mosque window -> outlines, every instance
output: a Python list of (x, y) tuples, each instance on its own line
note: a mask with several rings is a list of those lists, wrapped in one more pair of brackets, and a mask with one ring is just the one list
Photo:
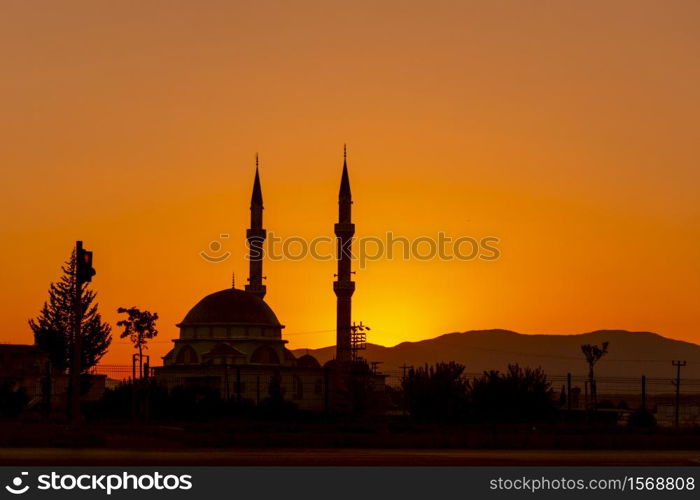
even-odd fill
[(295, 375), (292, 379), (292, 399), (299, 400), (303, 399), (303, 385), (302, 381), (300, 377)]
[(178, 352), (176, 359), (176, 364), (198, 364), (198, 357), (196, 352), (190, 345), (184, 345)]
[(279, 358), (276, 352), (271, 347), (267, 346), (259, 346), (253, 353), (251, 357), (251, 363), (270, 364), (280, 364)]

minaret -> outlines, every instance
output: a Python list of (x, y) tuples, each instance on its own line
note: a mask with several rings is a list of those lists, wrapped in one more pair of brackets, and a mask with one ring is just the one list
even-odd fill
[(336, 358), (339, 364), (351, 361), (351, 298), (355, 289), (355, 283), (352, 279), (351, 260), (352, 239), (355, 232), (355, 227), (351, 220), (351, 213), (352, 201), (347, 164), (347, 153), (344, 145), (344, 160), (339, 195), (339, 216), (338, 223), (334, 225), (335, 234), (337, 238), (338, 259), (338, 270), (333, 288), (337, 298), (337, 321)]
[(263, 201), (259, 173), (258, 157), (256, 153), (256, 169), (250, 208), (251, 213), (250, 226), (246, 233), (249, 251), (250, 267), (248, 283), (245, 287), (245, 291), (249, 292), (263, 299), (266, 293), (266, 287), (263, 283), (262, 263), (264, 254), (263, 248), (263, 244), (266, 237), (266, 231), (263, 227)]

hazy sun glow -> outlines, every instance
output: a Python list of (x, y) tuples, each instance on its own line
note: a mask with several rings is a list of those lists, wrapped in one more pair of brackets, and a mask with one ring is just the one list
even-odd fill
[[(3, 278), (0, 300), (4, 322), (0, 342), (32, 342), (26, 321), (38, 312), (76, 238), (94, 251), (95, 287), (103, 315), (114, 324), (118, 306), (136, 306), (159, 312), (161, 333), (149, 353), (162, 357), (177, 332), (175, 325), (202, 296), (230, 285), (233, 271), (241, 288), (247, 275), (244, 240), (256, 150), (260, 152), (266, 228), (284, 236), (333, 235), (343, 143), (347, 141), (357, 235), (462, 235), (499, 237), (502, 256), (497, 262), (378, 261), (357, 272), (353, 315), (372, 327), (369, 341), (389, 345), (472, 328), (508, 328), (527, 333), (573, 333), (602, 328), (645, 330), (700, 343), (700, 221), (698, 151), (700, 124), (700, 4), (694, 2), (541, 3), (537, 2), (296, 2), (292, 3), (184, 2), (144, 3), (5, 3), (0, 12), (0, 50), (4, 63), (0, 89), (3, 181), (0, 188)], [(335, 262), (266, 262), (267, 300), (283, 323), (291, 347), (317, 347), (334, 343), (335, 301), (332, 285)], [(199, 255), (215, 239), (233, 256), (218, 264), (204, 261)], [(126, 363), (131, 347), (117, 338), (105, 362)]]

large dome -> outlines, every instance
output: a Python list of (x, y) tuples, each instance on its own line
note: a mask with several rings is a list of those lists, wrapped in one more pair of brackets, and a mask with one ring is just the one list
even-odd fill
[(252, 294), (242, 290), (231, 288), (212, 293), (201, 300), (189, 311), (179, 326), (211, 324), (227, 324), (250, 325), (281, 327), (280, 323), (272, 310), (263, 300)]

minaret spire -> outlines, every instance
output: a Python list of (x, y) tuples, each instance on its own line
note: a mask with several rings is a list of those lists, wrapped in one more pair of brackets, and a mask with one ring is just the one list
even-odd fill
[(338, 270), (334, 284), (334, 291), (337, 297), (336, 359), (339, 364), (345, 364), (351, 360), (351, 298), (355, 289), (355, 283), (352, 279), (351, 260), (352, 241), (355, 231), (355, 227), (351, 220), (352, 199), (347, 164), (347, 150), (344, 144), (343, 158), (343, 166), (339, 194), (339, 216), (338, 223), (333, 227), (337, 238), (338, 260)]
[(263, 299), (266, 293), (266, 287), (263, 283), (263, 278), (262, 264), (264, 254), (263, 249), (263, 244), (266, 237), (266, 232), (263, 228), (263, 200), (259, 172), (259, 158), (256, 152), (256, 168), (251, 200), (250, 210), (251, 214), (250, 223), (250, 228), (246, 231), (249, 253), (248, 257), (250, 262), (248, 283), (245, 287), (245, 291), (252, 293), (262, 299)]
[(348, 198), (351, 203), (351, 193), (349, 177), (347, 166), (347, 150), (344, 144), (344, 148), (343, 157), (344, 155), (343, 164), (343, 168), (341, 177), (341, 181), (339, 195), (340, 199), (344, 198)]
[[(256, 168), (253, 189), (251, 200), (251, 211), (259, 205), (260, 209), (263, 210), (263, 203), (261, 185), (259, 175), (259, 160), (257, 152), (256, 155)], [(262, 211), (260, 214), (262, 224)]]

